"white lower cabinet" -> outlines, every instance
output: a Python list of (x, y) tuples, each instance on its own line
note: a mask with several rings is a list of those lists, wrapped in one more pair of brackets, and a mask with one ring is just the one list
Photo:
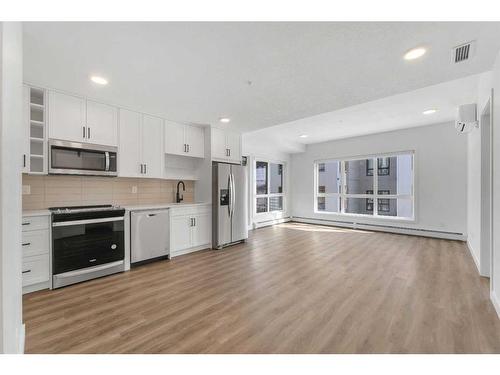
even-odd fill
[(211, 216), (210, 205), (198, 205), (196, 206), (184, 206), (174, 207), (170, 209), (170, 256), (174, 257), (178, 255), (184, 254), (211, 247)]
[(22, 279), (23, 293), (25, 293), (48, 288), (50, 284), (50, 246), (49, 223), (49, 215), (44, 216), (35, 216), (23, 217), (22, 224)]

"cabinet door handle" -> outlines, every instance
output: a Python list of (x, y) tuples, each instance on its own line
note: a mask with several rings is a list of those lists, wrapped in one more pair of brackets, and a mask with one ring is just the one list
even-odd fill
[(228, 149), (228, 156), (231, 156), (231, 149)]
[(27, 167), (26, 166), (26, 154), (23, 154), (23, 168)]
[(86, 130), (85, 126), (82, 127), (83, 133), (83, 138), (86, 138)]
[(140, 173), (143, 174), (143, 164), (140, 164)]
[(28, 246), (32, 244), (29, 242), (25, 243), (22, 243), (22, 246)]
[(148, 163), (144, 164), (144, 174), (147, 174), (147, 164)]
[(92, 138), (91, 137), (91, 129), (89, 126), (87, 129), (88, 139)]
[(22, 274), (30, 273), (31, 271), (31, 269), (24, 271), (22, 271)]
[(22, 224), (23, 226), (32, 224), (29, 222), (23, 222)]
[(187, 151), (189, 154), (190, 150), (190, 146), (191, 145), (187, 144)]
[(196, 218), (193, 218), (193, 226), (196, 226)]

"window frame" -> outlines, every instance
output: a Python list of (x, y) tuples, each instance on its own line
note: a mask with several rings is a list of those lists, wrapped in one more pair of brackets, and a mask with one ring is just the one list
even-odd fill
[[(263, 215), (284, 213), (286, 210), (286, 169), (286, 163), (281, 161), (276, 161), (263, 158), (256, 157), (253, 161), (253, 185), (252, 183), (253, 188), (252, 192), (253, 200), (253, 215), (259, 216)], [(266, 183), (267, 193), (265, 194), (257, 194), (257, 184), (256, 175), (257, 163), (267, 163), (267, 170)], [(281, 166), (282, 193), (270, 193), (271, 185), (271, 168), (270, 164), (277, 164)], [(281, 210), (276, 210), (270, 211), (270, 198), (274, 197), (282, 197), (282, 206)], [(267, 198), (267, 210), (262, 212), (257, 212), (257, 200), (260, 198)]]
[[(373, 154), (365, 156), (343, 157), (328, 159), (323, 159), (314, 161), (314, 199), (313, 203), (314, 213), (319, 214), (360, 217), (360, 218), (412, 222), (416, 222), (416, 204), (415, 187), (416, 183), (415, 150), (408, 150), (389, 153)], [(411, 190), (410, 194), (379, 194), (378, 183), (378, 168), (374, 168), (373, 179), (373, 191), (378, 194), (346, 194), (347, 188), (345, 164), (348, 161), (374, 159), (373, 164), (378, 166), (377, 158), (394, 157), (401, 155), (411, 155)], [(338, 162), (340, 166), (341, 179), (340, 190), (338, 193), (319, 193), (318, 183), (319, 181), (319, 170), (318, 165), (323, 163)], [(378, 212), (379, 199), (410, 199), (412, 206), (412, 216), (410, 217), (379, 215)], [(351, 213), (345, 212), (347, 198), (365, 198), (367, 203), (367, 199), (373, 199), (373, 211), (368, 214), (362, 213)], [(325, 198), (331, 196), (340, 198), (340, 209), (338, 212), (318, 210), (318, 198), (323, 197)], [(388, 176), (384, 174), (380, 176)]]

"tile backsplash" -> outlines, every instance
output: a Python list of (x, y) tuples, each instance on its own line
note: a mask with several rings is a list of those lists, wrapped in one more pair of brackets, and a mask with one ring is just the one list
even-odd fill
[[(23, 210), (42, 209), (57, 206), (91, 205), (100, 204), (133, 205), (144, 204), (171, 203), (175, 201), (175, 196), (177, 180), (129, 178), (92, 177), (82, 176), (39, 176), (23, 174), (22, 182), (23, 186), (22, 206)], [(183, 193), (185, 202), (194, 202), (194, 181), (184, 181), (187, 189)]]

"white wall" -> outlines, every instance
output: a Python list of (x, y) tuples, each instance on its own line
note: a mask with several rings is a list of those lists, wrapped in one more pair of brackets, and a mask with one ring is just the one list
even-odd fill
[[(248, 157), (247, 174), (249, 184), (248, 221), (250, 229), (255, 225), (262, 225), (262, 223), (269, 223), (275, 220), (279, 221), (290, 216), (292, 201), (290, 198), (291, 186), (290, 173), (290, 161), (291, 159), (290, 154), (279, 150), (279, 145), (269, 139), (264, 138), (257, 132), (253, 133), (245, 133), (242, 137), (242, 155)], [(253, 164), (256, 159), (268, 160), (275, 162), (280, 162), (284, 164), (284, 172), (285, 176), (284, 185), (284, 189), (285, 199), (283, 212), (276, 212), (264, 214), (255, 214), (253, 204), (254, 193), (253, 174)]]
[(21, 163), (22, 111), (22, 27), (21, 23), (0, 22), (0, 171), (0, 301), (0, 323), (1, 329), (0, 352), (9, 353), (16, 353), (22, 351), (23, 345), (21, 265)]
[[(305, 153), (291, 155), (291, 183), (293, 187), (291, 198), (293, 202), (292, 216), (326, 220), (351, 221), (366, 224), (379, 224), (433, 231), (466, 234), (467, 230), (466, 206), (467, 160), (467, 137), (459, 134), (455, 131), (453, 122), (427, 126), (308, 145)], [(313, 165), (315, 160), (370, 155), (381, 153), (399, 152), (401, 151), (414, 151), (415, 181), (415, 222), (410, 222), (366, 217), (348, 218), (344, 215), (324, 213), (314, 213), (313, 176)]]
[(500, 53), (499, 51), (492, 72), (493, 102), (493, 159), (493, 247), (493, 257), (492, 261), (493, 267), (493, 272), (491, 280), (492, 293), (491, 291), (492, 300), (500, 317)]
[[(468, 153), (467, 168), (468, 173), (467, 182), (467, 243), (477, 267), (481, 275), (488, 275), (489, 271), (485, 265), (486, 262), (481, 262), (481, 132), (477, 129), (467, 135), (467, 155)], [(489, 99), (492, 85), (491, 78), (491, 72), (486, 72), (481, 75), (479, 80), (477, 96), (477, 100), (478, 118), (480, 118), (482, 112)]]

